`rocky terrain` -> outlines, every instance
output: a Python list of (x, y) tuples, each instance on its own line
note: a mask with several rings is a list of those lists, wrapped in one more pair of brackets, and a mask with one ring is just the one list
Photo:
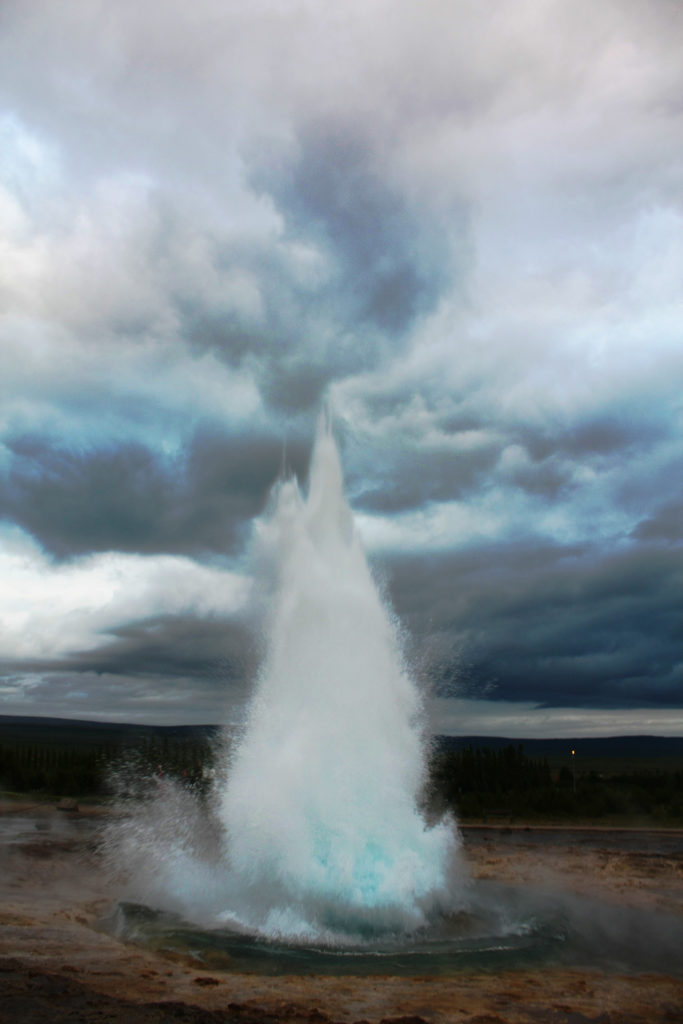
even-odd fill
[[(100, 922), (117, 898), (114, 881), (102, 871), (94, 808), (89, 814), (16, 804), (0, 805), (0, 1022), (170, 1022), (349, 1022), (512, 1024), (652, 1024), (683, 1021), (683, 973), (631, 973), (594, 966), (461, 971), (450, 976), (310, 976), (249, 974), (209, 968), (187, 955), (158, 952), (125, 943), (103, 930)], [(465, 848), (472, 877), (520, 885), (562, 885), (565, 891), (601, 901), (603, 907), (660, 908), (683, 918), (683, 857), (680, 838), (666, 833), (617, 835), (605, 829), (602, 834), (517, 828), (465, 829)]]

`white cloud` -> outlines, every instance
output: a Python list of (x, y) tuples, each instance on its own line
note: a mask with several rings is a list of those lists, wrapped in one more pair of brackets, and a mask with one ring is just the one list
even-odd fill
[(559, 738), (602, 737), (616, 735), (643, 735), (674, 736), (683, 734), (683, 711), (662, 708), (600, 709), (563, 708), (559, 707), (545, 708), (531, 702), (494, 701), (471, 699), (433, 699), (428, 702), (429, 723), (434, 732), (456, 736), (461, 735), (500, 736), (512, 738)]
[[(549, 501), (515, 487), (505, 488), (505, 473), (496, 468), (490, 475), (490, 485), (457, 501), (434, 501), (410, 511), (383, 515), (357, 512), (355, 521), (366, 548), (373, 554), (446, 552), (487, 543), (501, 543), (521, 540), (567, 544), (603, 541), (609, 544), (628, 535), (637, 523), (642, 513), (640, 506), (621, 505), (613, 500), (617, 490), (623, 487), (634, 466), (618, 466), (599, 475), (581, 467), (579, 461), (567, 464), (575, 477), (571, 481), (573, 492), (565, 495), (562, 500)], [(515, 462), (506, 450), (503, 454), (503, 466), (509, 471), (511, 459), (516, 468), (529, 464), (527, 459)], [(644, 454), (641, 472), (652, 474), (653, 468)], [(662, 500), (668, 495), (666, 490), (661, 493)]]
[(155, 617), (192, 614), (199, 617), (230, 618), (242, 610), (248, 598), (250, 583), (245, 577), (225, 570), (200, 565), (187, 558), (176, 556), (140, 556), (113, 552), (89, 556), (61, 564), (50, 563), (28, 537), (17, 530), (2, 531), (0, 553), (0, 657), (21, 660), (48, 659), (97, 648), (112, 630), (129, 623)]
[(480, 506), (470, 502), (438, 502), (413, 512), (390, 516), (355, 514), (355, 522), (366, 548), (373, 554), (384, 554), (394, 552), (420, 552), (429, 553), (450, 550), (486, 540), (494, 540), (511, 529), (510, 517), (503, 517), (492, 509)]
[(250, 371), (230, 369), (211, 351), (190, 354), (172, 339), (156, 338), (83, 345), (80, 340), (49, 322), (21, 317), (7, 317), (0, 324), (0, 339), (5, 371), (0, 380), (0, 430), (52, 436), (77, 447), (87, 438), (89, 443), (133, 440), (175, 451), (200, 418), (205, 418), (231, 426), (249, 419), (258, 423), (262, 415), (262, 402)]

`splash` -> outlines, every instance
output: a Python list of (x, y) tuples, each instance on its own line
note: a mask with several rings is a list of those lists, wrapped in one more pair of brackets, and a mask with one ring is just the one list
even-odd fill
[(425, 771), (421, 698), (403, 660), (395, 622), (384, 605), (370, 571), (344, 493), (340, 459), (328, 422), (322, 417), (313, 450), (307, 496), (294, 479), (281, 479), (275, 486), (267, 514), (257, 523), (256, 550), (268, 579), (269, 603), (266, 652), (242, 737), (229, 758), (227, 777), (207, 809), (175, 791), (136, 821), (125, 856), (139, 884), (144, 874), (145, 901), (176, 908), (191, 918), (288, 940), (353, 941), (413, 933), (455, 906), (459, 888), (455, 877), (459, 840), (454, 823), (447, 819), (428, 827), (419, 806)]

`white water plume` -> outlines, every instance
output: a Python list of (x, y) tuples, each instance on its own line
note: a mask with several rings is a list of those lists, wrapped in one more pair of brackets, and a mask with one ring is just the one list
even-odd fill
[[(449, 818), (428, 828), (419, 806), (425, 770), (421, 699), (403, 661), (395, 624), (384, 605), (367, 564), (344, 493), (339, 455), (328, 424), (321, 419), (312, 457), (308, 495), (303, 495), (295, 479), (281, 479), (275, 487), (269, 512), (256, 526), (261, 562), (270, 566), (271, 603), (267, 626), (267, 647), (244, 731), (229, 760), (227, 779), (212, 808), (218, 825), (220, 855), (200, 856), (196, 848), (198, 831), (175, 832), (174, 849), (157, 858), (153, 887), (157, 902), (162, 887), (176, 894), (175, 905), (186, 914), (205, 917), (208, 903), (213, 920), (275, 937), (342, 941), (415, 931), (454, 906), (461, 897), (454, 871), (459, 844), (455, 823)], [(199, 890), (193, 900), (193, 876)]]
[(416, 804), (425, 778), (420, 696), (403, 663), (395, 629), (370, 573), (344, 494), (339, 456), (329, 426), (321, 419), (312, 458), (308, 496), (304, 498), (294, 478), (277, 483), (271, 516), (262, 524), (262, 543), (276, 554), (276, 575), (267, 654), (258, 682), (244, 737), (235, 754), (221, 802), (229, 863), (255, 923), (267, 930), (295, 928), (376, 930), (422, 926), (430, 911), (449, 902), (450, 870), (457, 839), (451, 822), (428, 828)]

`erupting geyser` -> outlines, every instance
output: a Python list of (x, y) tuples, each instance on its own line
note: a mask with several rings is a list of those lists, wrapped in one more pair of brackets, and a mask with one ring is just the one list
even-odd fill
[(226, 856), (237, 902), (232, 910), (242, 922), (272, 935), (365, 935), (411, 931), (425, 924), (429, 918), (452, 905), (453, 866), (458, 840), (452, 820), (428, 828), (417, 804), (425, 772), (420, 696), (403, 663), (395, 628), (374, 584), (345, 499), (339, 457), (328, 423), (321, 418), (312, 458), (308, 495), (304, 498), (294, 478), (276, 484), (270, 515), (260, 524), (263, 546), (274, 555), (275, 575), (268, 645), (243, 737), (233, 757), (219, 810), (225, 831)]
[(451, 819), (428, 826), (418, 806), (425, 773), (421, 699), (403, 661), (395, 626), (372, 579), (344, 494), (338, 453), (328, 423), (322, 418), (313, 451), (308, 494), (304, 497), (295, 479), (280, 479), (273, 492), (270, 509), (257, 526), (256, 546), (268, 578), (267, 648), (242, 737), (231, 752), (226, 778), (206, 804), (169, 782), (118, 831), (112, 846), (116, 861), (127, 865), (132, 898), (180, 912), (193, 921), (285, 939), (346, 944), (414, 933), (463, 901), (462, 881), (453, 876), (460, 838)]

